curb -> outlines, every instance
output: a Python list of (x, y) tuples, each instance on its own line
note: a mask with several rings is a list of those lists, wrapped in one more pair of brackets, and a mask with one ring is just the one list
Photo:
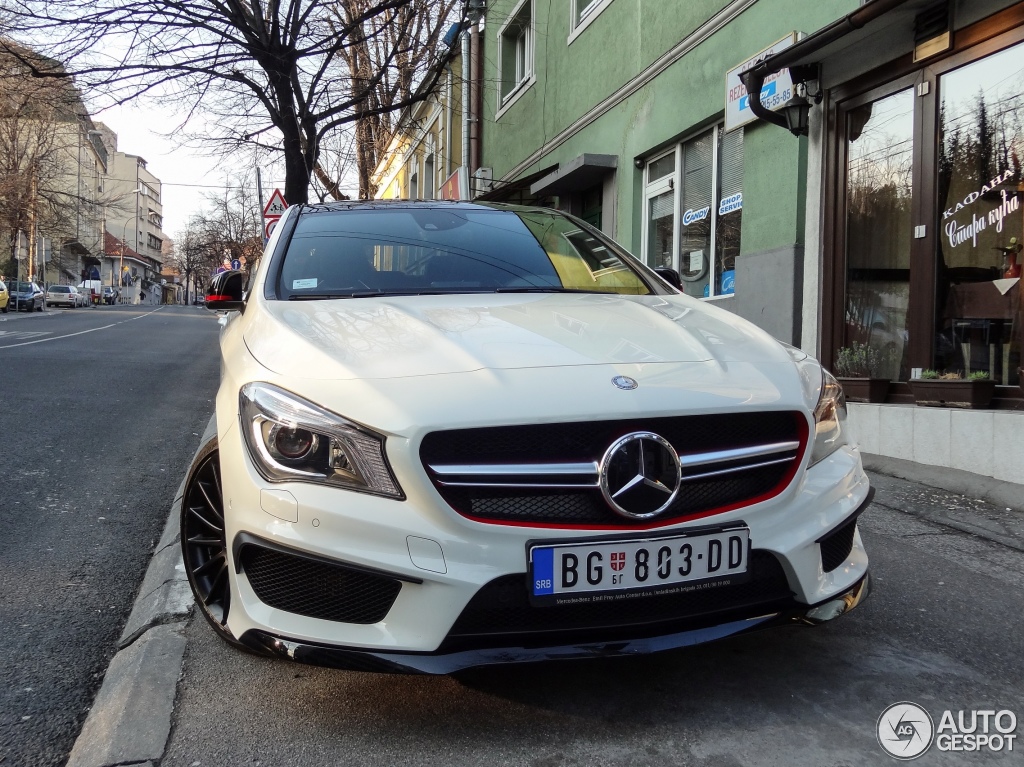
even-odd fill
[[(137, 597), (118, 644), (118, 650), (108, 666), (103, 682), (69, 757), (66, 767), (113, 767), (117, 765), (150, 765), (162, 757), (170, 732), (176, 694), (186, 646), (185, 629), (194, 601), (185, 573), (179, 545), (179, 518), (187, 473), (175, 495), (163, 533), (146, 572)], [(212, 416), (201, 438), (196, 454), (216, 431), (215, 420)]]

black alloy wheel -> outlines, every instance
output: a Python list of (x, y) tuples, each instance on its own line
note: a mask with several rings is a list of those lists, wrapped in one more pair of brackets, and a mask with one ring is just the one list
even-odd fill
[(230, 604), (229, 564), (227, 550), (219, 460), (219, 452), (214, 448), (197, 463), (186, 485), (181, 508), (181, 536), (182, 552), (186, 573), (197, 604), (203, 615), (219, 636), (230, 644), (240, 646), (227, 627)]

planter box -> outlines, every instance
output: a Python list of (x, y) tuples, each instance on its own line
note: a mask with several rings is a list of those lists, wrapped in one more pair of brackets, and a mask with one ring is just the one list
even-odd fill
[(857, 378), (839, 377), (837, 379), (843, 388), (845, 396), (848, 401), (857, 402), (880, 403), (885, 401), (890, 385), (890, 380), (882, 378)]
[(994, 395), (995, 381), (990, 379), (978, 381), (960, 380), (913, 379), (909, 382), (916, 404), (923, 406), (952, 407), (975, 409), (983, 409), (989, 406)]

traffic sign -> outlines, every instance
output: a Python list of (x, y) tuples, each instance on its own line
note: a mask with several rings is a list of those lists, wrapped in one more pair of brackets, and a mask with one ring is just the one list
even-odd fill
[(237, 259), (233, 259), (231, 262), (231, 269), (236, 271), (241, 269), (241, 262)]
[(272, 234), (275, 227), (279, 221), (281, 217), (276, 216), (272, 217), (267, 217), (264, 224), (265, 230), (265, 239), (269, 239)]
[(282, 193), (279, 189), (275, 189), (265, 207), (263, 213), (265, 218), (275, 217), (279, 217), (283, 215), (287, 209), (288, 205)]

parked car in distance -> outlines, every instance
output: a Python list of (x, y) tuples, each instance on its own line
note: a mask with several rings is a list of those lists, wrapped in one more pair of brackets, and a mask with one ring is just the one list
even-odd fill
[(79, 291), (82, 293), (86, 300), (86, 304), (98, 304), (101, 302), (102, 292), (104, 286), (100, 280), (84, 280), (77, 286)]
[(69, 308), (76, 308), (83, 305), (84, 301), (82, 296), (75, 286), (65, 285), (50, 285), (46, 291), (45, 300), (47, 306), (65, 306)]
[(35, 282), (29, 281), (11, 282), (8, 287), (11, 295), (11, 300), (15, 305), (17, 311), (43, 311), (45, 300), (44, 292)]
[(119, 297), (119, 290), (112, 286), (107, 286), (103, 288), (102, 298), (102, 302), (107, 305), (111, 305), (116, 304)]
[(290, 206), (253, 276), (230, 270), (214, 277), (206, 308), (226, 312), (221, 336), (222, 378), (216, 401), (216, 432), (205, 439), (186, 479), (180, 537), (185, 570), (200, 611), (222, 639), (265, 655), (365, 670), (446, 673), (496, 663), (621, 656), (678, 648), (764, 627), (823, 624), (855, 608), (869, 593), (868, 558), (856, 525), (873, 494), (846, 423), (847, 410), (841, 386), (817, 361), (730, 312), (686, 295), (591, 225), (559, 211), (495, 203), (371, 201)]
[(0, 280), (0, 312), (7, 313), (10, 298), (10, 294), (5, 283)]

